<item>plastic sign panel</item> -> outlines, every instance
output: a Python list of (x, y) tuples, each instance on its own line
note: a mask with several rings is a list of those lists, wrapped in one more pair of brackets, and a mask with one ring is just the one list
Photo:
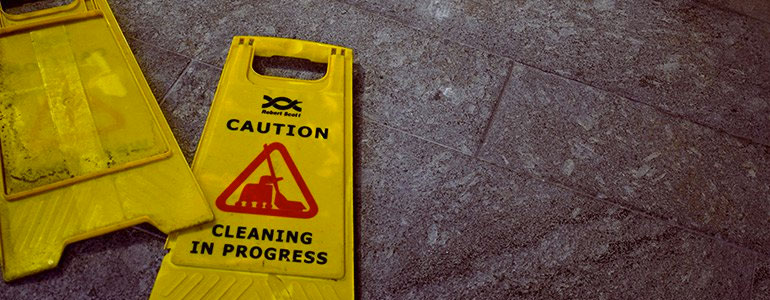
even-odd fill
[[(352, 299), (354, 294), (353, 285), (352, 150), (352, 50), (335, 46), (289, 39), (261, 37), (234, 37), (193, 165), (193, 171), (214, 211), (215, 218), (213, 222), (170, 235), (167, 246), (170, 250), (164, 259), (151, 295), (151, 299), (177, 299), (207, 297), (214, 299)], [(255, 57), (283, 56), (308, 59), (314, 62), (327, 64), (326, 76), (317, 80), (303, 80), (260, 75), (251, 68)]]
[(66, 244), (144, 222), (150, 222), (166, 233), (210, 221), (213, 216), (211, 210), (171, 132), (106, 2), (102, 0), (76, 0), (68, 5), (14, 16), (0, 11), (0, 188), (0, 248), (3, 278), (10, 280), (55, 267)]

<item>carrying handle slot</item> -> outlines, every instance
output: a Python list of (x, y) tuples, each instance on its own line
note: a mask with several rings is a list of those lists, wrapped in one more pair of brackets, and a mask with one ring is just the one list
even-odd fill
[(305, 59), (318, 63), (327, 63), (329, 55), (334, 48), (331, 46), (313, 42), (281, 38), (261, 37), (244, 37), (239, 39), (239, 44), (246, 44), (252, 47), (254, 51), (254, 55), (265, 57), (280, 56)]
[(71, 5), (74, 2), (79, 0), (0, 0), (0, 6), (4, 7), (3, 11), (10, 15), (14, 15), (16, 16), (23, 15), (37, 11), (44, 11), (53, 8)]
[[(273, 37), (258, 37), (236, 36), (233, 41), (233, 50), (237, 49), (235, 59), (238, 61), (234, 70), (237, 73), (243, 74), (244, 69), (248, 69), (245, 78), (253, 83), (257, 81), (268, 82), (289, 82), (297, 84), (326, 85), (331, 77), (332, 82), (342, 82), (345, 73), (344, 64), (346, 49), (339, 47), (315, 42)], [(326, 72), (322, 78), (313, 80), (299, 79), (258, 74), (253, 68), (255, 57), (274, 57), (276, 56), (301, 59), (305, 59), (315, 63), (321, 63), (326, 64)]]
[(254, 71), (261, 75), (294, 79), (305, 80), (315, 80), (323, 78), (329, 66), (325, 63), (319, 63), (313, 62), (307, 59), (281, 56), (264, 57), (260, 56), (255, 56), (252, 65)]
[(0, 4), (0, 28), (16, 27), (28, 25), (31, 26), (43, 26), (47, 24), (74, 19), (81, 17), (88, 17), (92, 15), (101, 15), (94, 0), (74, 0), (67, 4), (19, 14), (14, 14), (6, 12)]

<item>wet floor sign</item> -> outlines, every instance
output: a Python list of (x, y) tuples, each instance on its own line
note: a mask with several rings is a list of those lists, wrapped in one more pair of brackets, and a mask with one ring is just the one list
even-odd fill
[(102, 0), (76, 0), (68, 5), (14, 16), (0, 11), (0, 171), (0, 230), (3, 278), (10, 280), (55, 267), (66, 244), (144, 222), (150, 222), (165, 233), (210, 221), (213, 215), (168, 126), (106, 2)]
[[(352, 140), (352, 51), (345, 48), (310, 42), (268, 37), (236, 37), (232, 44), (193, 164), (193, 171), (214, 211), (214, 222), (170, 235), (167, 245), (170, 250), (163, 261), (151, 299), (353, 299)], [(255, 57), (284, 56), (308, 59), (313, 62), (327, 64), (327, 74), (319, 80), (301, 80), (260, 75), (251, 68)]]

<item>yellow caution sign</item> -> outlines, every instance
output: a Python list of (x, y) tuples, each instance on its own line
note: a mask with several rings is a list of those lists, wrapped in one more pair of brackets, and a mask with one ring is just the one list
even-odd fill
[(166, 233), (212, 220), (213, 215), (172, 134), (105, 0), (76, 0), (68, 5), (14, 16), (0, 10), (0, 167), (2, 178), (0, 182), (0, 247), (4, 280), (10, 280), (55, 267), (66, 244), (148, 221)]
[[(193, 172), (214, 209), (215, 221), (172, 234), (166, 244), (170, 251), (163, 261), (150, 299), (178, 299), (206, 297), (212, 299), (353, 299), (353, 230), (352, 203), (353, 199), (352, 148), (352, 50), (335, 46), (289, 39), (262, 37), (234, 37), (193, 165)], [(327, 64), (327, 74), (319, 80), (301, 80), (260, 75), (251, 68), (255, 56), (282, 56), (308, 59), (314, 62)]]

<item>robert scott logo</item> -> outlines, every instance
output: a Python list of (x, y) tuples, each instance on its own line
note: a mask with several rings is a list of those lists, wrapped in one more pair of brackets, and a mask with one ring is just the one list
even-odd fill
[(277, 115), (289, 117), (301, 117), (302, 108), (299, 106), (302, 102), (297, 100), (293, 100), (289, 98), (285, 97), (279, 97), (273, 98), (265, 94), (263, 98), (266, 102), (261, 105), (262, 109), (262, 114)]

